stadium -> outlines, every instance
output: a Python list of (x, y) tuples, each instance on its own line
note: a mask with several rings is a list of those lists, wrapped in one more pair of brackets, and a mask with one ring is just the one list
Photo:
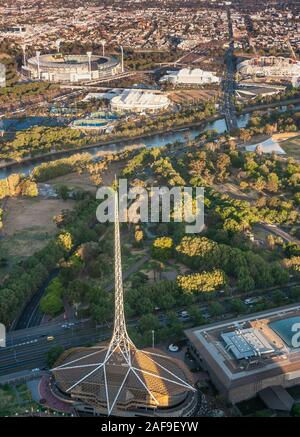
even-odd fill
[(40, 55), (38, 51), (36, 56), (28, 59), (26, 67), (22, 68), (23, 74), (25, 74), (28, 78), (53, 82), (82, 82), (107, 78), (112, 77), (122, 71), (122, 66), (117, 58), (110, 56), (105, 56), (93, 55), (90, 53), (83, 55), (75, 55), (49, 54)]
[(300, 76), (300, 62), (290, 58), (276, 57), (272, 56), (268, 57), (264, 56), (258, 58), (250, 59), (239, 63), (237, 68), (238, 72), (241, 76), (273, 77), (293, 79), (295, 77)]
[(221, 394), (229, 401), (234, 404), (259, 396), (267, 406), (272, 409), (290, 411), (293, 405), (294, 401), (289, 392), (290, 388), (300, 384), (300, 307), (296, 305), (254, 314), (250, 316), (191, 329), (185, 332), (190, 342), (190, 351), (203, 370), (208, 372), (211, 381)]

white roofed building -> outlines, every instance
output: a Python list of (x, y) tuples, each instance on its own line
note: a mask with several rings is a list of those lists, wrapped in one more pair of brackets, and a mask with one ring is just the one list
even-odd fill
[(255, 144), (247, 146), (245, 148), (247, 152), (260, 152), (263, 154), (270, 154), (274, 153), (280, 155), (285, 155), (286, 153), (282, 148), (277, 141), (275, 141), (271, 138), (268, 139), (260, 143)]
[(200, 85), (218, 83), (220, 82), (220, 78), (215, 75), (215, 73), (207, 71), (197, 68), (193, 69), (187, 68), (183, 68), (182, 70), (170, 72), (162, 77), (160, 80), (162, 82), (169, 82), (175, 85)]
[(171, 103), (167, 96), (165, 96), (162, 94), (155, 94), (150, 92), (133, 90), (124, 90), (121, 95), (116, 96), (111, 99), (111, 110), (118, 112), (134, 112), (138, 113), (143, 112), (156, 112), (167, 109)]

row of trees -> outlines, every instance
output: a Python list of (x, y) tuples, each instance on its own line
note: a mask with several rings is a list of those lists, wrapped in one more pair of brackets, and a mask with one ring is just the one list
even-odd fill
[(16, 83), (6, 87), (0, 89), (0, 105), (2, 109), (11, 110), (18, 107), (44, 100), (49, 100), (59, 95), (62, 92), (58, 86), (45, 82), (30, 82), (28, 83)]
[(75, 154), (70, 157), (48, 162), (43, 163), (37, 166), (33, 169), (32, 176), (39, 182), (45, 181), (61, 176), (65, 175), (72, 172), (79, 172), (83, 171), (87, 164), (91, 163), (92, 157), (89, 153), (82, 153), (80, 154)]
[(226, 285), (226, 279), (225, 275), (223, 271), (219, 269), (213, 269), (212, 271), (206, 272), (197, 273), (188, 275), (179, 275), (177, 278), (177, 282), (184, 292), (189, 293), (199, 292), (204, 293), (214, 292), (215, 291)]
[[(74, 248), (83, 243), (97, 239), (97, 231), (91, 227), (95, 222), (95, 212), (97, 204), (95, 200), (87, 197), (76, 205), (73, 211), (69, 211), (64, 214), (60, 221), (61, 230), (55, 238), (48, 243), (45, 247), (16, 266), (9, 272), (9, 276), (2, 285), (0, 292), (0, 320), (8, 326), (19, 314), (22, 309), (33, 295), (45, 282), (59, 264), (63, 264), (65, 259), (69, 258), (70, 254)], [(69, 270), (72, 271), (72, 266), (70, 269), (66, 269), (66, 276)]]
[(13, 140), (5, 142), (0, 153), (0, 158), (5, 159), (13, 159), (18, 161), (27, 156), (33, 156), (54, 151), (64, 150), (76, 147), (81, 147), (87, 144), (89, 137), (84, 135), (81, 131), (65, 127), (40, 127), (35, 127), (22, 131), (17, 132)]
[[(281, 284), (288, 280), (288, 273), (277, 263), (268, 263), (259, 255), (249, 250), (245, 251), (235, 247), (217, 243), (205, 237), (195, 236), (184, 236), (176, 247), (171, 237), (163, 237), (156, 239), (153, 243), (153, 256), (163, 261), (175, 257), (193, 270), (200, 272), (200, 275), (192, 275), (180, 280), (185, 285), (188, 290), (198, 289), (209, 290), (214, 278), (220, 280), (219, 285), (225, 284), (225, 280), (218, 270), (220, 269), (225, 272), (232, 281), (232, 286), (236, 286), (240, 291), (248, 291), (252, 289), (266, 287)], [(201, 273), (206, 272), (211, 273), (215, 269), (217, 269), (216, 275), (211, 276)]]

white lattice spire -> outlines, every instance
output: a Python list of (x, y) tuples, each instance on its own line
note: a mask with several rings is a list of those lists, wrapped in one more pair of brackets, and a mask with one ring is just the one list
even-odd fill
[[(186, 389), (195, 391), (194, 387), (159, 363), (159, 359), (165, 356), (152, 352), (142, 351), (136, 348), (129, 336), (127, 332), (124, 310), (124, 299), (122, 273), (120, 229), (119, 220), (119, 208), (118, 195), (117, 190), (114, 197), (114, 236), (115, 240), (114, 244), (115, 256), (115, 307), (113, 335), (107, 349), (100, 348), (92, 352), (81, 357), (62, 364), (52, 370), (57, 376), (62, 372), (61, 380), (68, 380), (67, 375), (68, 371), (73, 372), (79, 372), (80, 376), (74, 378), (65, 391), (70, 393), (74, 390), (80, 389), (92, 382), (91, 391), (95, 389), (98, 383), (100, 393), (100, 387), (104, 387), (108, 416), (111, 415), (114, 409), (123, 389), (126, 389), (126, 383), (130, 377), (134, 377), (140, 386), (148, 395), (152, 402), (159, 406), (159, 402), (156, 397), (156, 393), (152, 391), (150, 386), (146, 381), (149, 377), (164, 384), (169, 383)], [(120, 373), (120, 383), (117, 390), (109, 380), (109, 372), (112, 366), (115, 370), (118, 366)], [(142, 357), (148, 364), (144, 370), (138, 363)], [(102, 351), (106, 352), (103, 359)], [(93, 396), (98, 394), (93, 391)], [(76, 398), (81, 396), (76, 393)], [(153, 360), (156, 356), (158, 360)]]
[(114, 246), (115, 254), (115, 304), (114, 327), (113, 334), (107, 354), (107, 356), (118, 347), (121, 348), (122, 352), (128, 361), (131, 362), (131, 356), (130, 351), (133, 345), (134, 346), (128, 335), (126, 325), (124, 310), (124, 299), (123, 286), (122, 271), (121, 246), (119, 216), (119, 209), (118, 194), (116, 190), (114, 200), (114, 234), (115, 248)]

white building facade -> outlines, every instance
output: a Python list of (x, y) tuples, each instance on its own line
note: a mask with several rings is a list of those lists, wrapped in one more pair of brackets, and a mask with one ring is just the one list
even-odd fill
[(212, 84), (216, 84), (220, 83), (220, 78), (215, 75), (215, 73), (203, 70), (198, 68), (193, 69), (185, 68), (178, 71), (170, 72), (164, 76), (159, 80), (162, 82), (169, 82), (174, 85), (199, 85)]
[(165, 96), (162, 94), (155, 94), (150, 92), (134, 90), (124, 90), (120, 95), (116, 96), (111, 99), (111, 110), (118, 112), (132, 112), (136, 113), (149, 112), (158, 112), (166, 109), (170, 106), (170, 101), (167, 96)]
[(287, 58), (270, 56), (268, 57), (264, 56), (257, 58), (251, 59), (241, 62), (237, 67), (238, 72), (243, 76), (273, 77), (283, 78), (287, 78), (291, 80), (295, 77), (300, 77), (300, 62), (290, 58)]

